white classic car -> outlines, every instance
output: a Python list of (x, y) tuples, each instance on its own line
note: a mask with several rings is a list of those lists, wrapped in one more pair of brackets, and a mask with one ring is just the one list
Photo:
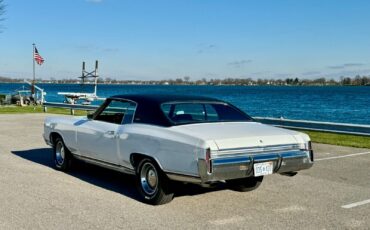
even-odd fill
[(170, 185), (171, 180), (196, 183), (206, 186), (217, 182), (226, 182), (232, 188), (239, 191), (249, 191), (258, 187), (265, 175), (276, 173), (288, 175), (295, 175), (297, 171), (310, 168), (313, 164), (313, 153), (309, 136), (305, 134), (254, 122), (252, 118), (234, 106), (226, 102), (212, 98), (195, 96), (161, 95), (120, 95), (109, 98), (92, 114), (85, 117), (49, 117), (45, 119), (44, 128), (44, 138), (47, 144), (53, 146), (53, 151), (55, 167), (60, 170), (68, 170), (74, 158), (122, 172), (136, 175), (138, 189), (144, 201), (151, 204), (163, 204), (171, 201), (174, 195)]

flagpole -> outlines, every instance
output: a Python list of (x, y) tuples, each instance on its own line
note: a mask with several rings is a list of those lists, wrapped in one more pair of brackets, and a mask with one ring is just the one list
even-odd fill
[(35, 89), (34, 91), (35, 79), (35, 45), (33, 42), (32, 46), (33, 44), (33, 57), (32, 55), (33, 62), (33, 79), (32, 83), (31, 90), (32, 97), (34, 97), (35, 91), (34, 93)]

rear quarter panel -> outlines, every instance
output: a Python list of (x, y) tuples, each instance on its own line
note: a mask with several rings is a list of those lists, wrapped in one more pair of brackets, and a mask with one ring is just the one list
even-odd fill
[(172, 131), (170, 128), (141, 124), (131, 124), (121, 126), (119, 146), (121, 157), (125, 162), (127, 164), (132, 153), (138, 153), (150, 156), (155, 159), (161, 168), (166, 172), (189, 175), (198, 176), (198, 159), (199, 155), (204, 154), (205, 142), (198, 138)]

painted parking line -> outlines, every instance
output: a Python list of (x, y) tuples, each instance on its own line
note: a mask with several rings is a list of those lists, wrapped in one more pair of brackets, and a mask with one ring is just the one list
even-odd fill
[(240, 222), (241, 222), (246, 219), (245, 218), (240, 216), (237, 216), (228, 218), (223, 219), (219, 219), (210, 221), (208, 222), (214, 225), (221, 225), (234, 224)]
[(318, 161), (329, 160), (342, 158), (353, 157), (363, 155), (370, 154), (370, 152), (364, 152), (360, 153), (357, 153), (345, 155), (332, 157), (322, 158), (315, 159), (315, 161)]
[(344, 205), (341, 207), (347, 209), (352, 208), (363, 205), (368, 204), (370, 203), (370, 199), (362, 201), (349, 204), (345, 205)]

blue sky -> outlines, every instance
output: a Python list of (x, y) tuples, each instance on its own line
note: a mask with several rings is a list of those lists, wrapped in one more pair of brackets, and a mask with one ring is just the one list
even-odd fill
[(100, 73), (103, 78), (130, 79), (144, 80), (176, 78), (190, 75), (191, 79), (232, 77), (239, 78), (276, 78), (297, 77), (310, 79), (320, 77), (337, 78), (341, 76), (370, 75), (370, 1), (330, 0), (290, 0), (252, 0), (170, 0), (166, 1), (116, 0), (5, 0), (7, 10), (0, 39), (2, 53), (0, 63), (0, 76), (32, 78), (32, 43), (36, 43), (38, 50), (45, 60), (43, 66), (37, 66), (37, 76), (44, 79), (57, 78), (76, 78), (81, 74), (81, 62), (86, 60), (87, 70), (92, 69), (95, 60), (100, 60)]

